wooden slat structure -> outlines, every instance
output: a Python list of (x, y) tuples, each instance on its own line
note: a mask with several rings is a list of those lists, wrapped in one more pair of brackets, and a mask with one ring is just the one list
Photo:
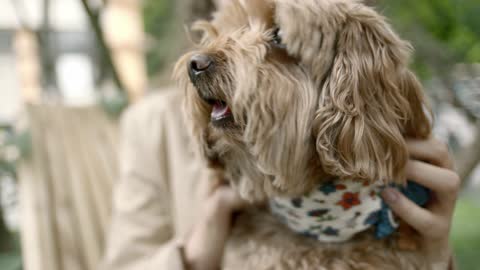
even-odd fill
[(32, 154), (30, 159), (22, 163), (19, 170), (22, 229), (22, 238), (24, 269), (29, 270), (92, 270), (97, 269), (104, 245), (104, 231), (108, 222), (111, 203), (112, 183), (116, 177), (117, 167), (117, 153), (118, 133), (116, 121), (109, 117), (98, 107), (76, 108), (53, 105), (29, 105), (27, 109), (32, 135)]

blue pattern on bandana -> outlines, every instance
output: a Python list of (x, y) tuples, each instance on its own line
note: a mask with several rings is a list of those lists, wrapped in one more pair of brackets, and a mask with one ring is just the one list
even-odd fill
[[(375, 235), (377, 239), (382, 239), (394, 233), (396, 229), (395, 225), (391, 219), (391, 210), (389, 206), (382, 200), (382, 207), (380, 211), (373, 213), (369, 216), (365, 222), (368, 222), (368, 224), (375, 224), (376, 228), (375, 231)], [(409, 199), (415, 203), (420, 206), (425, 206), (430, 198), (430, 190), (412, 181), (408, 181), (406, 187), (399, 187), (398, 189)]]

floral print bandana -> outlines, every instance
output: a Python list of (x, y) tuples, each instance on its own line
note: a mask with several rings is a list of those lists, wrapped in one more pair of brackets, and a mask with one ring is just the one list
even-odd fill
[[(380, 239), (391, 235), (398, 226), (392, 212), (379, 195), (384, 186), (371, 184), (367, 181), (341, 180), (332, 180), (323, 183), (317, 188), (305, 195), (295, 198), (275, 198), (270, 201), (270, 206), (272, 213), (291, 229), (296, 232), (323, 242), (343, 242), (349, 240), (356, 234), (375, 226), (375, 236)], [(405, 187), (397, 187), (410, 199), (422, 206), (428, 201), (429, 193), (427, 189), (409, 181)]]

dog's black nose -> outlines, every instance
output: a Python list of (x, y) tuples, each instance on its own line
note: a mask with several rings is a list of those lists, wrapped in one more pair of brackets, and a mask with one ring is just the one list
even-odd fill
[(196, 76), (207, 71), (212, 65), (213, 61), (211, 57), (205, 54), (197, 54), (193, 56), (192, 56), (189, 63), (189, 72), (191, 76)]

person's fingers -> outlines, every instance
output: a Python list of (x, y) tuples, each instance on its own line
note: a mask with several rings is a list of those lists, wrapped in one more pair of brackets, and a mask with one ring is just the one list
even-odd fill
[(427, 140), (421, 140), (411, 139), (407, 140), (407, 144), (408, 150), (411, 156), (416, 159), (426, 161), (433, 164), (449, 169), (454, 169), (454, 163), (449, 153), (448, 146), (444, 143), (435, 138), (431, 138)]
[(425, 236), (433, 238), (437, 238), (448, 232), (448, 229), (443, 225), (445, 225), (441, 217), (435, 215), (431, 212), (418, 206), (407, 198), (396, 189), (388, 187), (382, 191), (382, 196), (387, 204), (388, 204), (394, 213), (411, 226), (420, 233)]
[(406, 170), (406, 175), (408, 179), (428, 188), (436, 194), (439, 203), (450, 208), (455, 204), (451, 203), (456, 200), (461, 182), (459, 176), (453, 171), (435, 166), (421, 161), (411, 160), (407, 163)]

